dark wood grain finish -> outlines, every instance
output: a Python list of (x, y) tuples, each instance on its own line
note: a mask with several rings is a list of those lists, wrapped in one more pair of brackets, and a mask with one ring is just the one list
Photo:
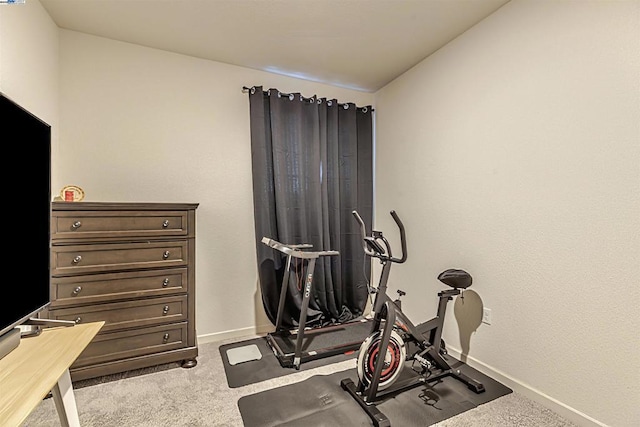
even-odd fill
[(52, 278), (52, 308), (61, 308), (65, 307), (134, 299), (145, 297), (164, 296), (172, 294), (184, 294), (188, 292), (187, 268), (180, 268), (122, 272), (109, 274), (56, 277)]
[(69, 320), (78, 323), (88, 323), (103, 320), (105, 324), (102, 329), (102, 333), (115, 330), (147, 326), (155, 324), (168, 323), (187, 320), (187, 295), (178, 295), (170, 297), (127, 301), (114, 303), (89, 305), (50, 311), (50, 317), (60, 320)]
[(195, 214), (198, 204), (188, 203), (155, 203), (53, 202), (52, 207), (51, 230), (51, 305), (43, 314), (53, 319), (71, 320), (82, 323), (100, 320), (105, 321), (103, 329), (71, 368), (72, 381), (79, 380), (172, 362), (179, 362), (185, 367), (196, 366), (197, 348), (195, 325)]
[(160, 351), (175, 350), (186, 346), (187, 325), (185, 321), (185, 323), (151, 327), (137, 330), (126, 330), (110, 333), (102, 333), (96, 336), (92, 342), (81, 354), (73, 366), (80, 367), (140, 356), (157, 353)]
[(103, 238), (113, 239), (118, 237), (125, 238), (157, 237), (162, 238), (169, 236), (186, 236), (188, 232), (186, 212), (174, 211), (118, 211), (84, 212), (67, 211), (59, 212), (52, 224), (51, 234), (56, 240), (73, 239), (88, 239), (95, 240)]
[(56, 276), (142, 269), (176, 267), (186, 266), (188, 258), (188, 240), (183, 240), (162, 242), (90, 244), (61, 246), (53, 246), (51, 262), (52, 275)]

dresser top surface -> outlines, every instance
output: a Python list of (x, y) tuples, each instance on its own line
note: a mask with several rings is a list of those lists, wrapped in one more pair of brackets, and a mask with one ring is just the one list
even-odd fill
[(82, 210), (86, 211), (97, 210), (194, 210), (198, 207), (199, 203), (155, 202), (61, 202), (52, 202), (52, 211), (65, 211), (70, 210), (75, 211)]

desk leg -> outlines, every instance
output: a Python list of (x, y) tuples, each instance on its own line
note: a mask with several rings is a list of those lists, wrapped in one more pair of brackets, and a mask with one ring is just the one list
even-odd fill
[(80, 427), (77, 409), (69, 370), (65, 370), (52, 390), (52, 394), (62, 427)]

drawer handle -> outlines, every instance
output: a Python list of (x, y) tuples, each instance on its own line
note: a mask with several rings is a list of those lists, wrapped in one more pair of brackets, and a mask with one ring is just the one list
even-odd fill
[(169, 220), (164, 220), (162, 226), (164, 228), (168, 228), (169, 224)]
[(76, 325), (77, 324), (81, 323), (82, 320), (81, 317), (77, 317), (75, 320)]
[(81, 262), (82, 258), (82, 256), (81, 255), (77, 255), (73, 260), (73, 264), (77, 264)]
[(169, 306), (167, 305), (166, 304), (163, 308), (163, 315), (167, 315), (169, 311)]
[(75, 230), (79, 229), (81, 227), (82, 223), (81, 221), (75, 221), (72, 225), (72, 229)]
[(82, 288), (81, 286), (77, 286), (74, 290), (72, 294), (74, 296), (76, 296), (81, 292)]
[(170, 253), (168, 250), (164, 252), (163, 255), (163, 259), (165, 259), (165, 260), (169, 258), (170, 254)]
[(169, 337), (170, 337), (169, 333), (165, 333), (163, 337), (163, 343), (167, 343), (169, 341)]
[(165, 278), (163, 281), (162, 285), (163, 287), (167, 287), (169, 284), (169, 278)]

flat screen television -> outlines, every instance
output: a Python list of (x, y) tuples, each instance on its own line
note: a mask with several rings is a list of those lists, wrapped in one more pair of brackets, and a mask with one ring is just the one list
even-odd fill
[(0, 345), (3, 338), (16, 335), (16, 327), (35, 317), (50, 304), (50, 229), (51, 207), (51, 129), (49, 125), (0, 92), (0, 137), (6, 149), (4, 162), (6, 170), (4, 174), (6, 181), (4, 224), (5, 244), (12, 248), (6, 259), (5, 269), (11, 279), (3, 286), (2, 297), (3, 303), (0, 312)]

